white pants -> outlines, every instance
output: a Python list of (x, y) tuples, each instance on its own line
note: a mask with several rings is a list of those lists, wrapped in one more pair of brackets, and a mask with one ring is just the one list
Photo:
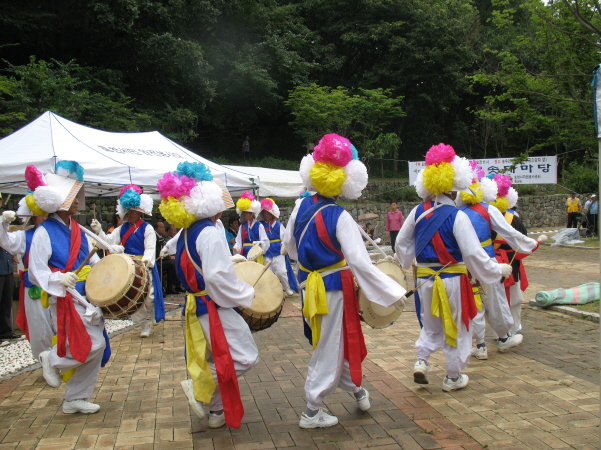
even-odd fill
[[(53, 347), (49, 355), (50, 365), (56, 369), (63, 371), (67, 371), (72, 369), (76, 369), (73, 375), (67, 383), (65, 392), (63, 395), (64, 400), (69, 401), (79, 399), (83, 399), (87, 400), (91, 395), (96, 384), (100, 370), (101, 362), (106, 343), (103, 334), (104, 324), (96, 325), (92, 325), (83, 319), (86, 308), (80, 304), (75, 304), (76, 311), (82, 319), (84, 325), (91, 339), (91, 349), (85, 363), (82, 363), (73, 358), (69, 349), (69, 343), (67, 340), (67, 347), (66, 356), (60, 358), (57, 354), (57, 346)], [(51, 314), (54, 320), (56, 317), (56, 303), (51, 303)]]
[(38, 357), (41, 352), (48, 350), (52, 347), (52, 337), (56, 334), (51, 317), (50, 308), (44, 308), (39, 299), (31, 299), (28, 294), (28, 288), (25, 288), (24, 297), (24, 307), (27, 318), (29, 338), (32, 353), (34, 358), (39, 359)]
[(502, 282), (484, 285), (483, 286), (485, 293), (481, 294), (483, 308), (472, 321), (473, 334), (477, 344), (484, 343), (486, 327), (486, 321), (490, 325), (494, 332), (496, 338), (506, 336), (514, 324), (514, 319), (512, 316), (505, 292), (505, 288)]
[(281, 282), (284, 291), (290, 290), (286, 265), (285, 256), (283, 255), (279, 255), (274, 257), (264, 257), (265, 264), (271, 260), (270, 270), (271, 269)]
[(419, 359), (427, 360), (432, 353), (442, 348), (446, 361), (447, 377), (454, 378), (458, 376), (462, 369), (466, 367), (471, 351), (472, 331), (466, 329), (461, 317), (462, 310), (461, 303), (461, 293), (460, 276), (443, 279), (449, 301), (452, 317), (458, 329), (457, 347), (446, 344), (441, 318), (433, 316), (431, 312), (431, 305), (433, 280), (428, 281), (418, 290), (421, 303), (421, 317), (423, 326), (416, 344), (417, 355)]
[(522, 331), (521, 316), (522, 308), (522, 304), (524, 300), (522, 291), (519, 282), (510, 287), (510, 297), (511, 303), (510, 308), (513, 319), (513, 325), (510, 330), (510, 331), (514, 333)]
[(351, 378), (348, 362), (344, 360), (343, 311), (344, 304), (342, 291), (327, 291), (327, 298), (329, 314), (321, 315), (321, 332), (320, 339), (309, 363), (307, 377), (305, 385), (305, 392), (307, 399), (307, 407), (312, 410), (316, 410), (323, 405), (323, 399), (338, 388), (355, 393), (360, 391), (362, 387), (356, 387)]
[(149, 282), (149, 289), (148, 294), (144, 301), (144, 305), (129, 317), (135, 324), (145, 323), (149, 319), (152, 321), (154, 318), (154, 295), (153, 274), (153, 270), (148, 270)]
[[(219, 308), (218, 312), (228, 345), (233, 362), (237, 377), (239, 377), (247, 372), (259, 362), (258, 350), (247, 323), (244, 320), (235, 310), (227, 308)], [(213, 355), (208, 346), (207, 349), (206, 358), (216, 384), (216, 388), (209, 404), (209, 411), (218, 411), (223, 409), (222, 399), (218, 384), (216, 370)], [(205, 314), (198, 318), (208, 343), (210, 343), (210, 324), (209, 315)]]

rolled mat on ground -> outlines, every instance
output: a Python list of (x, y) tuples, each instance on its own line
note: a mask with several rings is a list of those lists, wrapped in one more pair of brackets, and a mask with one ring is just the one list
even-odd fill
[(600, 296), (600, 284), (592, 282), (568, 289), (561, 288), (549, 291), (538, 291), (535, 296), (535, 301), (537, 306), (546, 307), (555, 304), (585, 304), (594, 301), (599, 300)]

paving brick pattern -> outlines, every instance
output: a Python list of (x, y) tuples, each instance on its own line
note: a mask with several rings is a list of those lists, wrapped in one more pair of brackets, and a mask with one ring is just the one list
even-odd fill
[[(418, 386), (413, 383), (412, 370), (415, 359), (414, 343), (419, 332), (414, 313), (409, 306), (394, 325), (382, 330), (364, 329), (369, 355), (364, 364), (364, 386), (371, 392), (372, 408), (367, 412), (359, 412), (353, 396), (340, 390), (326, 398), (327, 406), (340, 419), (340, 425), (328, 429), (302, 430), (298, 427), (299, 414), (305, 408), (304, 379), (311, 350), (302, 333), (298, 296), (286, 301), (283, 314), (275, 326), (254, 335), (260, 350), (261, 362), (239, 381), (246, 413), (241, 428), (211, 430), (191, 413), (179, 383), (186, 375), (183, 359), (183, 322), (179, 313), (170, 314), (166, 322), (155, 327), (151, 339), (140, 339), (138, 328), (112, 337), (113, 358), (103, 370), (92, 400), (101, 404), (100, 413), (88, 416), (63, 414), (61, 408), (63, 387), (54, 390), (45, 384), (39, 369), (0, 382), (0, 449), (63, 449), (86, 448), (109, 449), (251, 449), (292, 448), (349, 449), (361, 448), (396, 449), (585, 449), (599, 448), (598, 326), (579, 319), (524, 308), (524, 345), (501, 355), (488, 335), (489, 357), (487, 361), (471, 361), (465, 372), (470, 376), (470, 386), (460, 391), (445, 394), (441, 389), (445, 361), (440, 351), (429, 360), (433, 365), (430, 385)], [(558, 278), (565, 281), (564, 288), (576, 285), (595, 271), (593, 257), (585, 256), (579, 261), (558, 262)], [(531, 286), (537, 288), (550, 280), (544, 272), (549, 264), (541, 261), (539, 271), (531, 271)]]

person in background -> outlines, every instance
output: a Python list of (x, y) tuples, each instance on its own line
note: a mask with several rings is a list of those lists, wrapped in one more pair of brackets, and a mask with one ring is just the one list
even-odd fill
[(595, 193), (591, 197), (590, 203), (587, 215), (587, 220), (588, 224), (587, 231), (587, 237), (596, 237), (598, 234), (598, 225), (597, 221), (598, 217), (598, 197)]
[(396, 239), (400, 230), (404, 223), (404, 217), (402, 212), (398, 208), (398, 204), (394, 201), (390, 203), (390, 209), (392, 210), (387, 213), (386, 222), (386, 231), (390, 236), (390, 243), (393, 253), (395, 253), (395, 245)]
[[(381, 243), (381, 238), (376, 238), (374, 237), (374, 233), (375, 231), (373, 226), (371, 223), (367, 223), (365, 229), (368, 236), (377, 244)], [(370, 241), (364, 240), (366, 246), (371, 245)]]
[(577, 220), (577, 214), (581, 209), (580, 199), (576, 197), (576, 192), (572, 191), (570, 197), (566, 201), (567, 228), (577, 228), (578, 225)]
[(228, 227), (225, 231), (229, 249), (233, 255), (233, 249), (238, 231), (240, 222), (237, 217), (231, 217), (229, 220)]
[(246, 136), (245, 140), (243, 141), (242, 148), (243, 159), (247, 159), (249, 158), (250, 148), (249, 140), (249, 136)]

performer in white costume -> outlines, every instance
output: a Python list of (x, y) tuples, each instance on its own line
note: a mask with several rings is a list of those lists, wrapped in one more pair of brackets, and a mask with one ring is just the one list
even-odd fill
[(238, 429), (244, 413), (237, 378), (252, 368), (258, 361), (258, 351), (248, 325), (233, 308), (239, 307), (248, 308), (254, 297), (254, 289), (238, 279), (230, 258), (224, 230), (215, 225), (225, 207), (220, 187), (212, 181), (210, 170), (201, 163), (180, 163), (175, 173), (166, 173), (156, 186), (163, 199), (158, 208), (167, 221), (183, 229), (177, 241), (175, 265), (177, 276), (187, 292), (185, 311), (186, 362), (190, 379), (182, 381), (181, 385), (195, 414), (202, 419), (205, 415), (201, 402), (209, 405), (208, 426), (217, 429), (225, 424)]
[(270, 244), (264, 228), (256, 219), (261, 209), (260, 202), (256, 200), (253, 194), (249, 192), (243, 192), (236, 204), (236, 210), (240, 216), (240, 225), (233, 249), (235, 253), (247, 257), (252, 246), (260, 246), (262, 253), (256, 262), (263, 263), (263, 255), (269, 250)]
[[(519, 249), (521, 253), (529, 254), (538, 248), (539, 242), (521, 234), (507, 223), (503, 215), (496, 207), (483, 202), (494, 202), (497, 198), (498, 184), (490, 178), (484, 177), (484, 173), (474, 161), (469, 162), (475, 172), (473, 181), (470, 187), (472, 193), (460, 193), (455, 202), (470, 218), (483, 248), (490, 257), (496, 259), (492, 234), (499, 234), (505, 237), (508, 244), (515, 249)], [(488, 359), (488, 354), (485, 340), (486, 322), (490, 325), (498, 337), (497, 344), (499, 351), (503, 352), (522, 343), (522, 335), (508, 335), (514, 322), (505, 293), (503, 283), (486, 284), (482, 282), (481, 290), (482, 307), (472, 321), (473, 327), (473, 334), (476, 344), (471, 350), (471, 354), (478, 359)], [(497, 174), (496, 178), (506, 177)], [(546, 240), (544, 235), (539, 239)]]
[(151, 329), (150, 322), (158, 323), (165, 318), (163, 292), (160, 280), (160, 275), (155, 264), (156, 246), (156, 237), (153, 227), (141, 218), (142, 214), (151, 215), (153, 203), (151, 196), (142, 193), (142, 189), (135, 185), (128, 185), (121, 188), (117, 208), (117, 213), (121, 219), (128, 220), (107, 236), (103, 231), (99, 222), (94, 219), (91, 225), (92, 230), (111, 245), (123, 245), (125, 253), (140, 257), (145, 266), (149, 269), (150, 280), (148, 294), (144, 302), (144, 306), (130, 316), (133, 322), (141, 325), (141, 337), (145, 338), (151, 336)]
[(305, 332), (314, 349), (309, 365), (305, 388), (307, 405), (298, 422), (301, 428), (329, 427), (337, 424), (339, 420), (324, 409), (323, 400), (329, 394), (340, 388), (353, 393), (361, 411), (370, 409), (369, 392), (362, 387), (362, 362), (367, 353), (360, 323), (355, 287), (355, 279), (367, 298), (381, 306), (404, 308), (406, 290), (374, 266), (367, 252), (357, 225), (349, 213), (335, 203), (339, 194), (350, 199), (358, 198), (367, 183), (367, 172), (347, 138), (331, 133), (322, 138), (313, 153), (304, 157), (300, 166), (300, 173), (306, 186), (318, 194), (305, 197), (297, 203), (289, 220), (284, 239), (284, 244), (291, 258), (299, 262), (299, 280), (302, 291)]
[(278, 220), (280, 214), (279, 207), (271, 198), (267, 198), (260, 201), (263, 219), (262, 224), (270, 243), (270, 247), (264, 255), (264, 263), (266, 264), (271, 261), (270, 269), (276, 274), (282, 285), (283, 289), (288, 296), (293, 295), (295, 291), (298, 292), (298, 285), (285, 247), (282, 242), (286, 229), (282, 223)]
[[(44, 377), (51, 387), (60, 387), (59, 371), (65, 372), (75, 369), (74, 373), (66, 384), (63, 407), (63, 413), (96, 413), (101, 406), (87, 401), (92, 393), (98, 377), (101, 365), (110, 355), (105, 354), (108, 337), (105, 332), (101, 311), (85, 301), (85, 280), (90, 267), (99, 260), (95, 254), (77, 275), (73, 272), (82, 264), (92, 249), (92, 244), (72, 216), (77, 213), (79, 205), (84, 203), (83, 168), (73, 161), (60, 161), (57, 165), (57, 174), (46, 174), (27, 201), (28, 207), (38, 215), (40, 210), (50, 214), (49, 218), (37, 228), (32, 240), (29, 262), (29, 279), (48, 294), (52, 318), (57, 330), (57, 344), (49, 351), (42, 352), (39, 356)], [(76, 176), (75, 180), (64, 175)]]
[[(32, 284), (29, 279), (29, 255), (32, 239), (36, 229), (48, 217), (45, 215), (37, 216), (28, 208), (23, 197), (19, 203), (19, 207), (16, 213), (12, 211), (4, 211), (2, 217), (2, 223), (0, 227), (0, 246), (10, 253), (21, 257), (23, 268), (20, 272), (21, 280), (19, 298), (20, 303), (16, 322), (19, 327), (26, 335), (31, 347), (32, 354), (37, 360), (40, 353), (52, 347), (52, 337), (56, 334), (53, 326), (47, 301), (40, 300), (41, 292), (40, 288)], [(9, 225), (17, 216), (24, 217), (33, 217), (34, 227), (24, 230), (9, 231)], [(28, 166), (26, 170), (26, 180), (28, 171), (37, 170), (34, 166)]]
[(457, 191), (468, 190), (471, 180), (471, 169), (466, 159), (457, 157), (452, 147), (444, 144), (440, 144), (431, 148), (426, 155), (426, 168), (419, 173), (415, 184), (418, 195), (426, 201), (412, 210), (400, 231), (396, 241), (396, 254), (403, 268), (408, 269), (417, 261), (417, 283), (424, 283), (417, 292), (416, 305), (419, 305), (422, 329), (416, 345), (418, 359), (414, 367), (414, 381), (419, 384), (429, 384), (428, 372), (431, 368), (427, 358), (442, 347), (446, 361), (446, 376), (443, 381), (443, 391), (450, 391), (463, 388), (468, 384), (468, 375), (461, 374), (470, 356), (472, 333), (469, 322), (476, 316), (477, 309), (467, 271), (483, 283), (494, 283), (511, 272), (511, 266), (500, 264), (486, 254), (467, 215), (456, 208), (454, 201)]

